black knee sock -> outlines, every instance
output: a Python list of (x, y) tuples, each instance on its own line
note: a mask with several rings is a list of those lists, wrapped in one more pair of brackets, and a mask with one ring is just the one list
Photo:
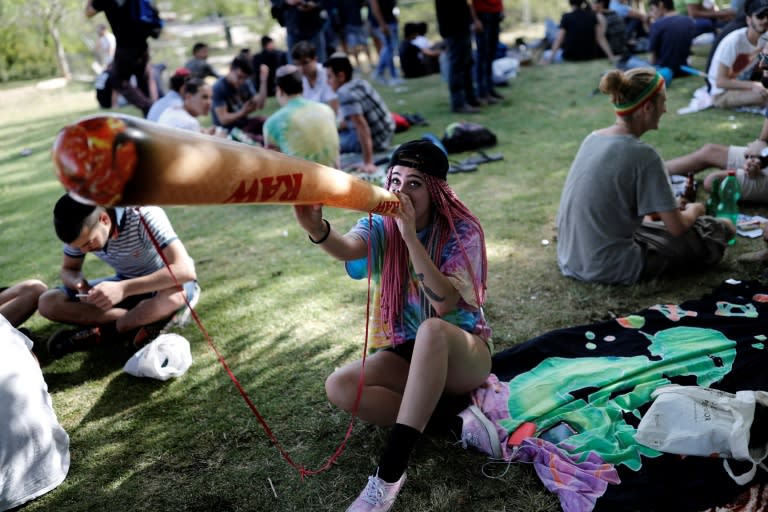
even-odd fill
[(456, 415), (449, 419), (446, 423), (447, 428), (448, 432), (452, 433), (457, 438), (461, 438), (463, 426), (463, 422), (462, 418)]
[(380, 459), (378, 471), (378, 476), (386, 482), (391, 483), (396, 482), (404, 473), (408, 463), (409, 457), (415, 445), (421, 436), (421, 432), (407, 425), (396, 423), (392, 429), (388, 443)]

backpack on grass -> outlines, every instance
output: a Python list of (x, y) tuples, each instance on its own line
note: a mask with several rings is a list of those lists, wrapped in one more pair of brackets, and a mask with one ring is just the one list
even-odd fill
[(491, 130), (479, 124), (463, 121), (449, 124), (446, 128), (445, 133), (441, 141), (448, 153), (456, 153), (475, 150), (482, 148), (493, 146), (497, 143), (497, 137)]

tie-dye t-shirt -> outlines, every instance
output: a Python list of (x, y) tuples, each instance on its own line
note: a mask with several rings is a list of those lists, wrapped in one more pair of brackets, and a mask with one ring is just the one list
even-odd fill
[(339, 154), (339, 141), (334, 112), (329, 106), (321, 103), (298, 97), (291, 99), (280, 109), (268, 118), (263, 127), (264, 140), (267, 145), (278, 148), (284, 154), (316, 162), (331, 167), (336, 167)]
[[(487, 342), (491, 335), (491, 329), (487, 324), (481, 307), (478, 307), (473, 280), (463, 252), (455, 237), (451, 237), (446, 244), (436, 264), (441, 272), (446, 275), (461, 296), (456, 308), (451, 312), (442, 316), (442, 319), (480, 337)], [(371, 347), (382, 348), (392, 346), (394, 341), (385, 336), (381, 315), (381, 273), (386, 243), (383, 217), (374, 214), (372, 230), (369, 230), (369, 217), (361, 218), (351, 231), (367, 242), (371, 233), (371, 253), (372, 257), (371, 274), (374, 291), (374, 302), (371, 308)], [(407, 295), (401, 322), (394, 326), (395, 338), (400, 342), (414, 340), (420, 324), (430, 316), (430, 305), (420, 286), (412, 267), (409, 266), (409, 278), (407, 282)], [(457, 233), (462, 242), (477, 279), (482, 275), (482, 240), (478, 231), (469, 223), (457, 221), (456, 226)], [(368, 269), (367, 258), (346, 262), (347, 273), (354, 279), (366, 278)], [(428, 239), (431, 228), (429, 227), (417, 233), (423, 245)]]

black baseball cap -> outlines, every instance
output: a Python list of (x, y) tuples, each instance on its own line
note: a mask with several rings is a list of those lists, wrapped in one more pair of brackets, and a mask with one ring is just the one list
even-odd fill
[(442, 180), (446, 180), (449, 164), (447, 157), (441, 149), (430, 141), (421, 139), (407, 142), (400, 145), (391, 156), (389, 167), (393, 167), (397, 165), (413, 168), (421, 172)]
[(745, 7), (745, 11), (748, 16), (752, 16), (763, 12), (768, 10), (768, 0), (751, 0), (753, 1), (748, 1)]
[(68, 194), (64, 194), (55, 205), (53, 213), (53, 221), (55, 230), (59, 239), (66, 243), (71, 243), (79, 236), (85, 219), (96, 209), (96, 205), (83, 203), (78, 201)]

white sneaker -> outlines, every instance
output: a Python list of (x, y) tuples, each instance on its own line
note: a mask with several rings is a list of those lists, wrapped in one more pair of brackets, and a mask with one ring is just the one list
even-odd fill
[(188, 297), (189, 307), (185, 304), (176, 312), (171, 320), (170, 324), (174, 326), (183, 327), (188, 323), (191, 317), (191, 308), (194, 308), (198, 303), (201, 293), (201, 289), (198, 283), (195, 281), (193, 291), (190, 297)]
[(496, 429), (492, 421), (484, 415), (482, 411), (475, 405), (471, 405), (459, 414), (462, 419), (462, 426), (461, 443), (464, 448), (471, 446), (481, 452), (498, 459), (503, 457), (502, 449)]
[(390, 510), (396, 498), (406, 479), (406, 474), (404, 473), (397, 482), (391, 483), (385, 482), (378, 477), (378, 469), (377, 474), (373, 476), (368, 476), (368, 483), (355, 501), (348, 507), (346, 512), (386, 512)]

